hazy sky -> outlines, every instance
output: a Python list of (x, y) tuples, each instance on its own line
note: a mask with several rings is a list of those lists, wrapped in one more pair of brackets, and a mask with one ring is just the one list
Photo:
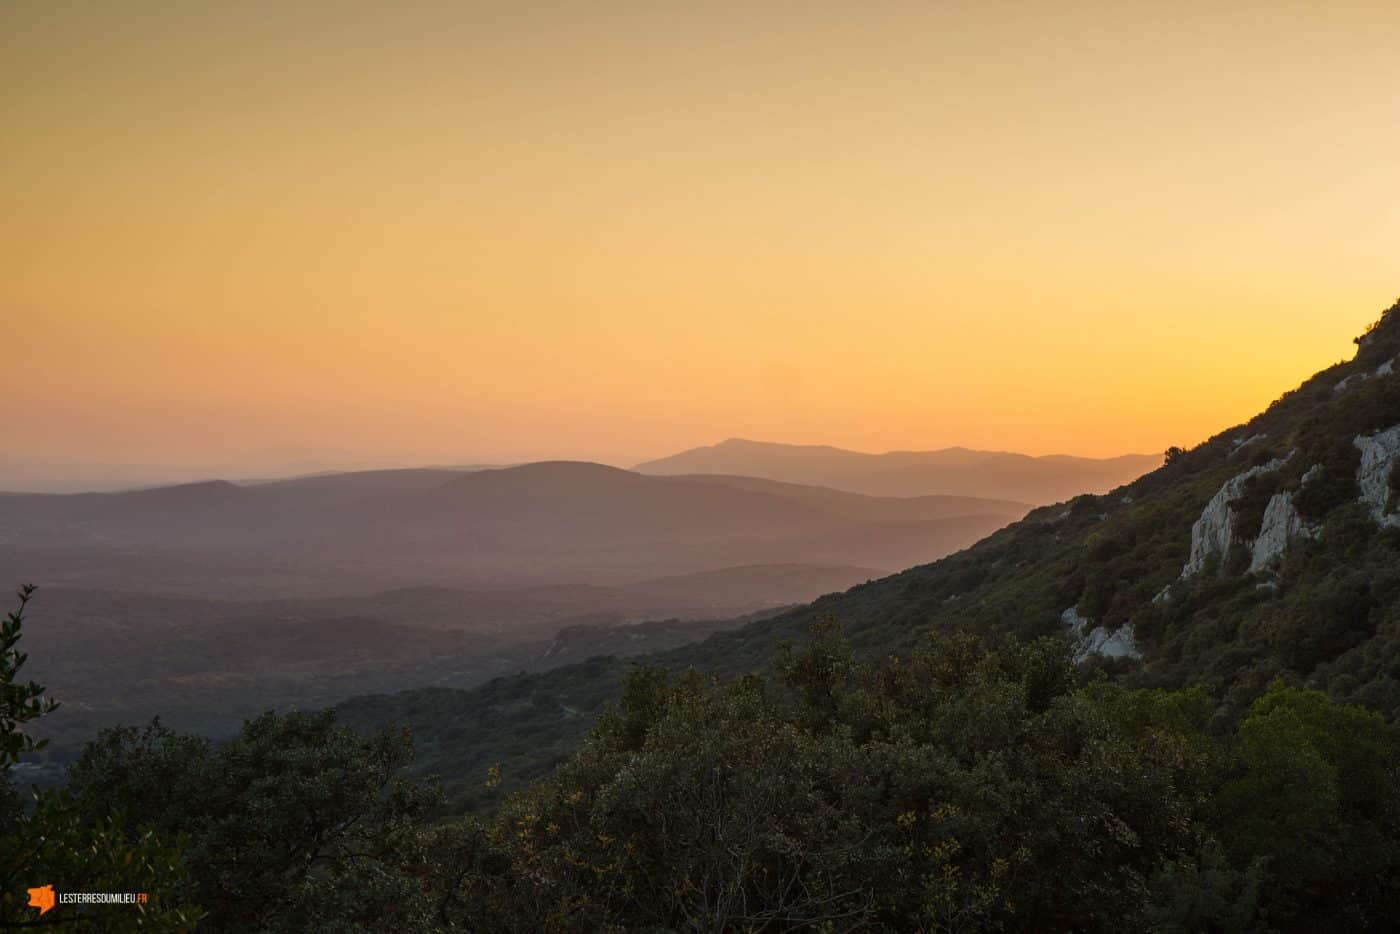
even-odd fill
[(650, 3), (59, 2), (0, 5), (0, 308), (6, 339), (6, 456), (44, 461), (278, 464), (325, 453), (360, 462), (505, 461), (568, 455), (624, 463), (733, 435), (876, 450), (954, 445), (1102, 455), (1191, 443), (1252, 414), (1307, 375), (1350, 354), (1351, 340), (1400, 290), (1400, 2)]

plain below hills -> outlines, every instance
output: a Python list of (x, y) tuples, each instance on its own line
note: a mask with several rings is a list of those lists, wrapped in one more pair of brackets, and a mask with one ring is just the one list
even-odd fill
[(99, 729), (120, 723), (139, 723), (159, 714), (171, 726), (221, 736), (266, 709), (325, 706), (364, 692), (431, 686), (467, 687), (504, 673), (538, 671), (603, 654), (623, 657), (675, 647), (882, 575), (874, 569), (842, 566), (766, 565), (729, 568), (613, 586), (576, 585), (481, 590), (423, 587), (331, 598), (232, 601), (169, 595), (43, 587), (36, 598), (25, 637), (34, 673), (64, 705), (43, 723), (43, 734), (52, 740), (43, 757), (63, 762)]

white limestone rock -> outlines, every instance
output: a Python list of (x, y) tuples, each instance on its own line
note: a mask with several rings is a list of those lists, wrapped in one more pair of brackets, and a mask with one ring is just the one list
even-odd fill
[(1290, 542), (1298, 538), (1310, 538), (1316, 536), (1316, 531), (1305, 523), (1294, 505), (1292, 493), (1284, 492), (1273, 496), (1266, 508), (1260, 533), (1254, 544), (1249, 573), (1253, 574), (1264, 570), (1282, 555)]
[(1333, 391), (1334, 395), (1339, 395), (1356, 385), (1364, 381), (1368, 378), (1368, 374), (1362, 373), (1357, 373), (1342, 380), (1335, 385)]
[(1111, 658), (1129, 658), (1141, 660), (1143, 656), (1136, 644), (1131, 624), (1125, 624), (1113, 633), (1104, 628), (1093, 626), (1092, 621), (1080, 615), (1076, 606), (1062, 612), (1061, 621), (1067, 626), (1071, 638), (1075, 645), (1075, 662), (1081, 662), (1096, 654)]
[(1101, 627), (1096, 628), (1089, 633), (1081, 650), (1084, 658), (1096, 654), (1111, 658), (1129, 658), (1140, 660), (1144, 657), (1136, 644), (1132, 624), (1125, 624), (1116, 631), (1111, 633)]
[(1066, 609), (1061, 616), (1061, 620), (1068, 628), (1072, 636), (1079, 637), (1092, 625), (1091, 621), (1079, 615), (1077, 606)]
[(1400, 424), (1370, 436), (1359, 436), (1354, 439), (1354, 445), (1362, 451), (1362, 458), (1356, 479), (1361, 492), (1360, 501), (1369, 507), (1374, 519), (1383, 526), (1400, 527), (1400, 514), (1394, 513), (1387, 514), (1386, 509), (1390, 499), (1390, 477), (1400, 456)]
[(1190, 557), (1181, 574), (1182, 579), (1191, 577), (1203, 571), (1208, 559), (1215, 555), (1225, 556), (1234, 541), (1234, 512), (1229, 508), (1231, 503), (1242, 495), (1246, 483), (1253, 477), (1278, 470), (1292, 458), (1294, 451), (1285, 457), (1274, 459), (1266, 464), (1255, 467), (1227, 481), (1210, 501), (1192, 528), (1192, 544)]
[(1384, 363), (1373, 372), (1372, 377), (1381, 377), (1393, 374), (1395, 361), (1400, 358), (1393, 358)]

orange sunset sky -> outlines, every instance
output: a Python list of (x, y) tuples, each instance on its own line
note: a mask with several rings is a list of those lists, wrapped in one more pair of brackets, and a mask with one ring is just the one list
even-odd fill
[(886, 2), (156, 3), (136, 1), (0, 5), (0, 312), (6, 331), (5, 456), (41, 464), (161, 464), (268, 472), (310, 466), (506, 462), (564, 456), (624, 464), (733, 436), (878, 450), (951, 446), (1107, 455), (1194, 443), (1247, 417), (1318, 369), (1350, 355), (1351, 341), (1400, 291), (1400, 4), (1393, 2), (964, 3)]

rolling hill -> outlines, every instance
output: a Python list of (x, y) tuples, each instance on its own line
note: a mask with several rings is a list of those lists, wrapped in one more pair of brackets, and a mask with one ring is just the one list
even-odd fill
[[(990, 640), (1060, 635), (1076, 643), (1082, 661), (1131, 686), (1176, 688), (1198, 684), (1215, 699), (1217, 721), (1230, 723), (1277, 678), (1394, 716), (1400, 711), (1400, 375), (1400, 311), (1397, 304), (1359, 340), (1356, 357), (1317, 374), (1245, 425), (1235, 426), (1117, 490), (1042, 508), (964, 551), (643, 661), (672, 670), (689, 667), (725, 678), (753, 671), (770, 658), (778, 641), (800, 639), (817, 620), (834, 620), (860, 654), (877, 659), (919, 647), (931, 632), (968, 631)], [(616, 696), (630, 662), (600, 657), (546, 673), (497, 679), (471, 691), (430, 690), (354, 699), (338, 707), (343, 718), (366, 730), (394, 722), (410, 724), (420, 745), (420, 770), (445, 775), (460, 807), (473, 808), (495, 799), (480, 789), (482, 769), (501, 762), (509, 786), (540, 776), (566, 757), (605, 703)]]
[(738, 566), (786, 564), (857, 566), (888, 570), (947, 554), (1024, 515), (1030, 506), (1014, 501), (963, 497), (879, 498), (787, 484), (723, 477), (652, 477), (591, 463), (558, 462), (467, 472), (436, 470), (379, 471), (243, 485), (214, 481), (123, 493), (58, 495), (0, 494), (0, 559), (13, 576), (60, 586), (155, 591), (231, 599), (337, 595), (409, 586), (485, 587), (578, 584), (612, 585)]

